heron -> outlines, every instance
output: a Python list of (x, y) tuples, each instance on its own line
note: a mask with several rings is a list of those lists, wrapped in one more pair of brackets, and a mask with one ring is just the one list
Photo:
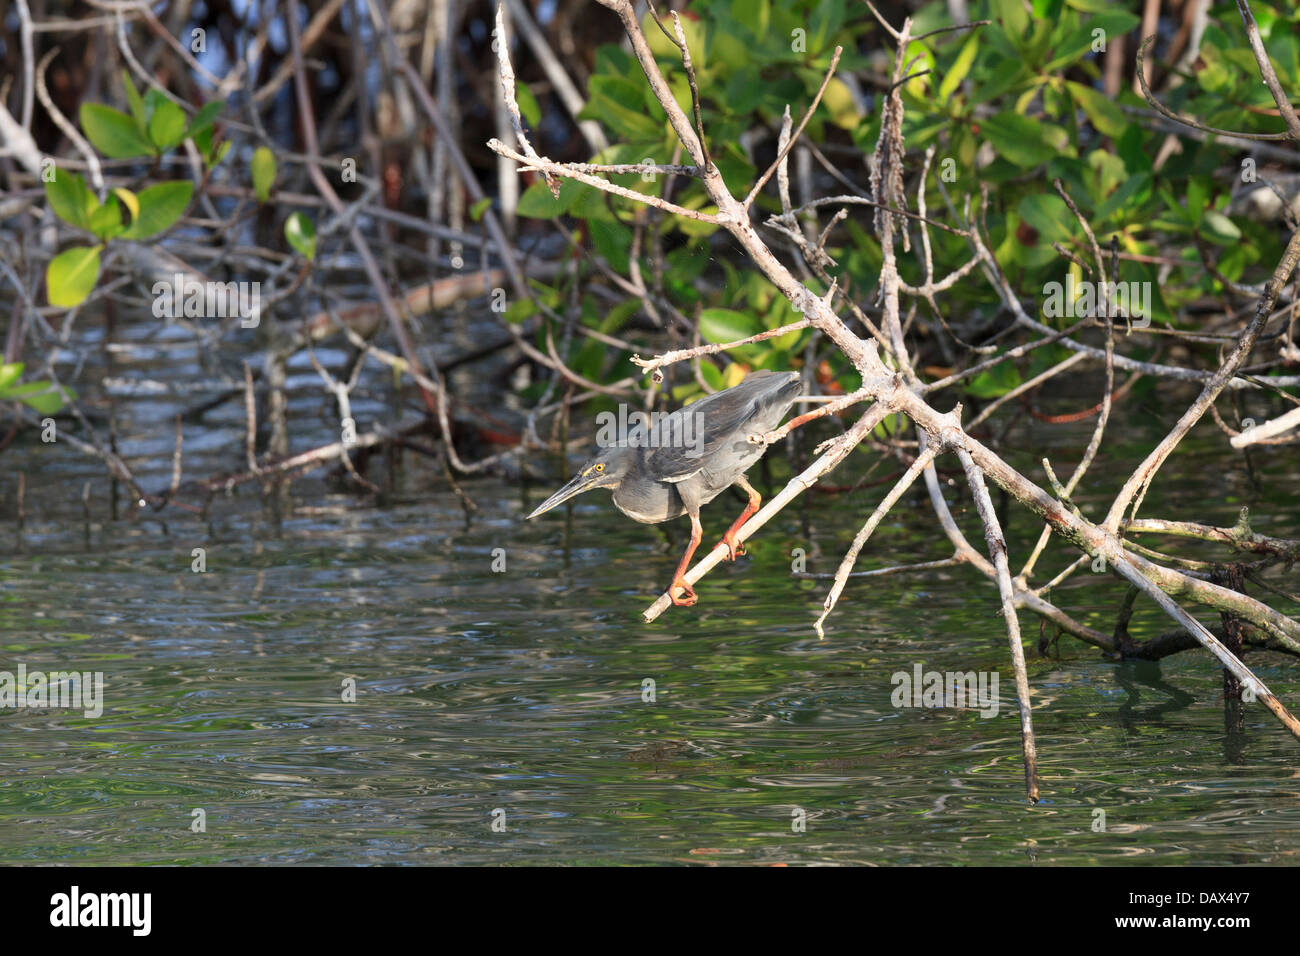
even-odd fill
[(761, 370), (749, 373), (739, 384), (703, 398), (679, 410), (636, 425), (613, 441), (608, 441), (562, 486), (526, 517), (529, 521), (582, 493), (600, 488), (611, 489), (613, 503), (623, 514), (640, 523), (658, 523), (689, 514), (692, 536), (668, 590), (674, 606), (692, 606), (698, 597), (683, 577), (703, 536), (699, 509), (731, 486), (737, 486), (749, 496), (745, 508), (719, 541), (727, 547), (726, 560), (734, 561), (745, 552), (736, 535), (760, 506), (762, 498), (745, 477), (745, 472), (764, 455), (767, 445), (761, 438), (751, 442), (750, 436), (762, 436), (778, 427), (802, 390), (798, 372)]

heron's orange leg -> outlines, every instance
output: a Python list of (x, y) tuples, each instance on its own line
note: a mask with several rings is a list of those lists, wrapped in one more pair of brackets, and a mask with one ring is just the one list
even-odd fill
[[(673, 581), (669, 589), (669, 595), (673, 604), (677, 606), (690, 606), (696, 604), (697, 596), (694, 590), (684, 579), (684, 575), (697, 548), (702, 538), (702, 527), (697, 513), (690, 515), (692, 524), (692, 533), (690, 542), (675, 572)], [(680, 596), (676, 593), (679, 588), (683, 592)]]
[(728, 551), (727, 560), (735, 561), (738, 556), (746, 553), (742, 545), (736, 538), (737, 533), (747, 520), (758, 511), (762, 500), (760, 495), (747, 481), (742, 474), (735, 483), (748, 493), (749, 497), (748, 503), (740, 515), (723, 536), (721, 542), (727, 546)]

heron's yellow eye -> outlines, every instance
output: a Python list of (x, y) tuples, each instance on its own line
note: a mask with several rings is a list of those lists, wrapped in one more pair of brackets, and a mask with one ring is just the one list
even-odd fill
[(605, 465), (603, 463), (599, 463), (594, 466), (594, 470), (598, 473), (602, 473), (605, 469)]

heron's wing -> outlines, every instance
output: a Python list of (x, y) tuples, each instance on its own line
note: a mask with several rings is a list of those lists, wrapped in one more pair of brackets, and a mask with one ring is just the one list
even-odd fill
[(650, 430), (651, 441), (645, 457), (646, 466), (655, 479), (672, 483), (680, 482), (696, 474), (730, 443), (747, 443), (746, 423), (755, 418), (788, 380), (772, 381), (773, 373), (753, 373), (738, 385), (706, 397), (657, 421)]

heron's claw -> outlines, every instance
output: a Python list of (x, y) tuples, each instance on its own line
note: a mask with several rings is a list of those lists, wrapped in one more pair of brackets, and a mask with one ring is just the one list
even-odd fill
[[(680, 576), (675, 578), (669, 589), (670, 598), (674, 606), (691, 606), (697, 603), (697, 596), (695, 590)], [(679, 588), (683, 592), (680, 596), (676, 593)]]
[(723, 536), (722, 542), (727, 548), (727, 556), (726, 560), (734, 562), (738, 557), (747, 553), (742, 543), (737, 540), (734, 534), (729, 534)]

